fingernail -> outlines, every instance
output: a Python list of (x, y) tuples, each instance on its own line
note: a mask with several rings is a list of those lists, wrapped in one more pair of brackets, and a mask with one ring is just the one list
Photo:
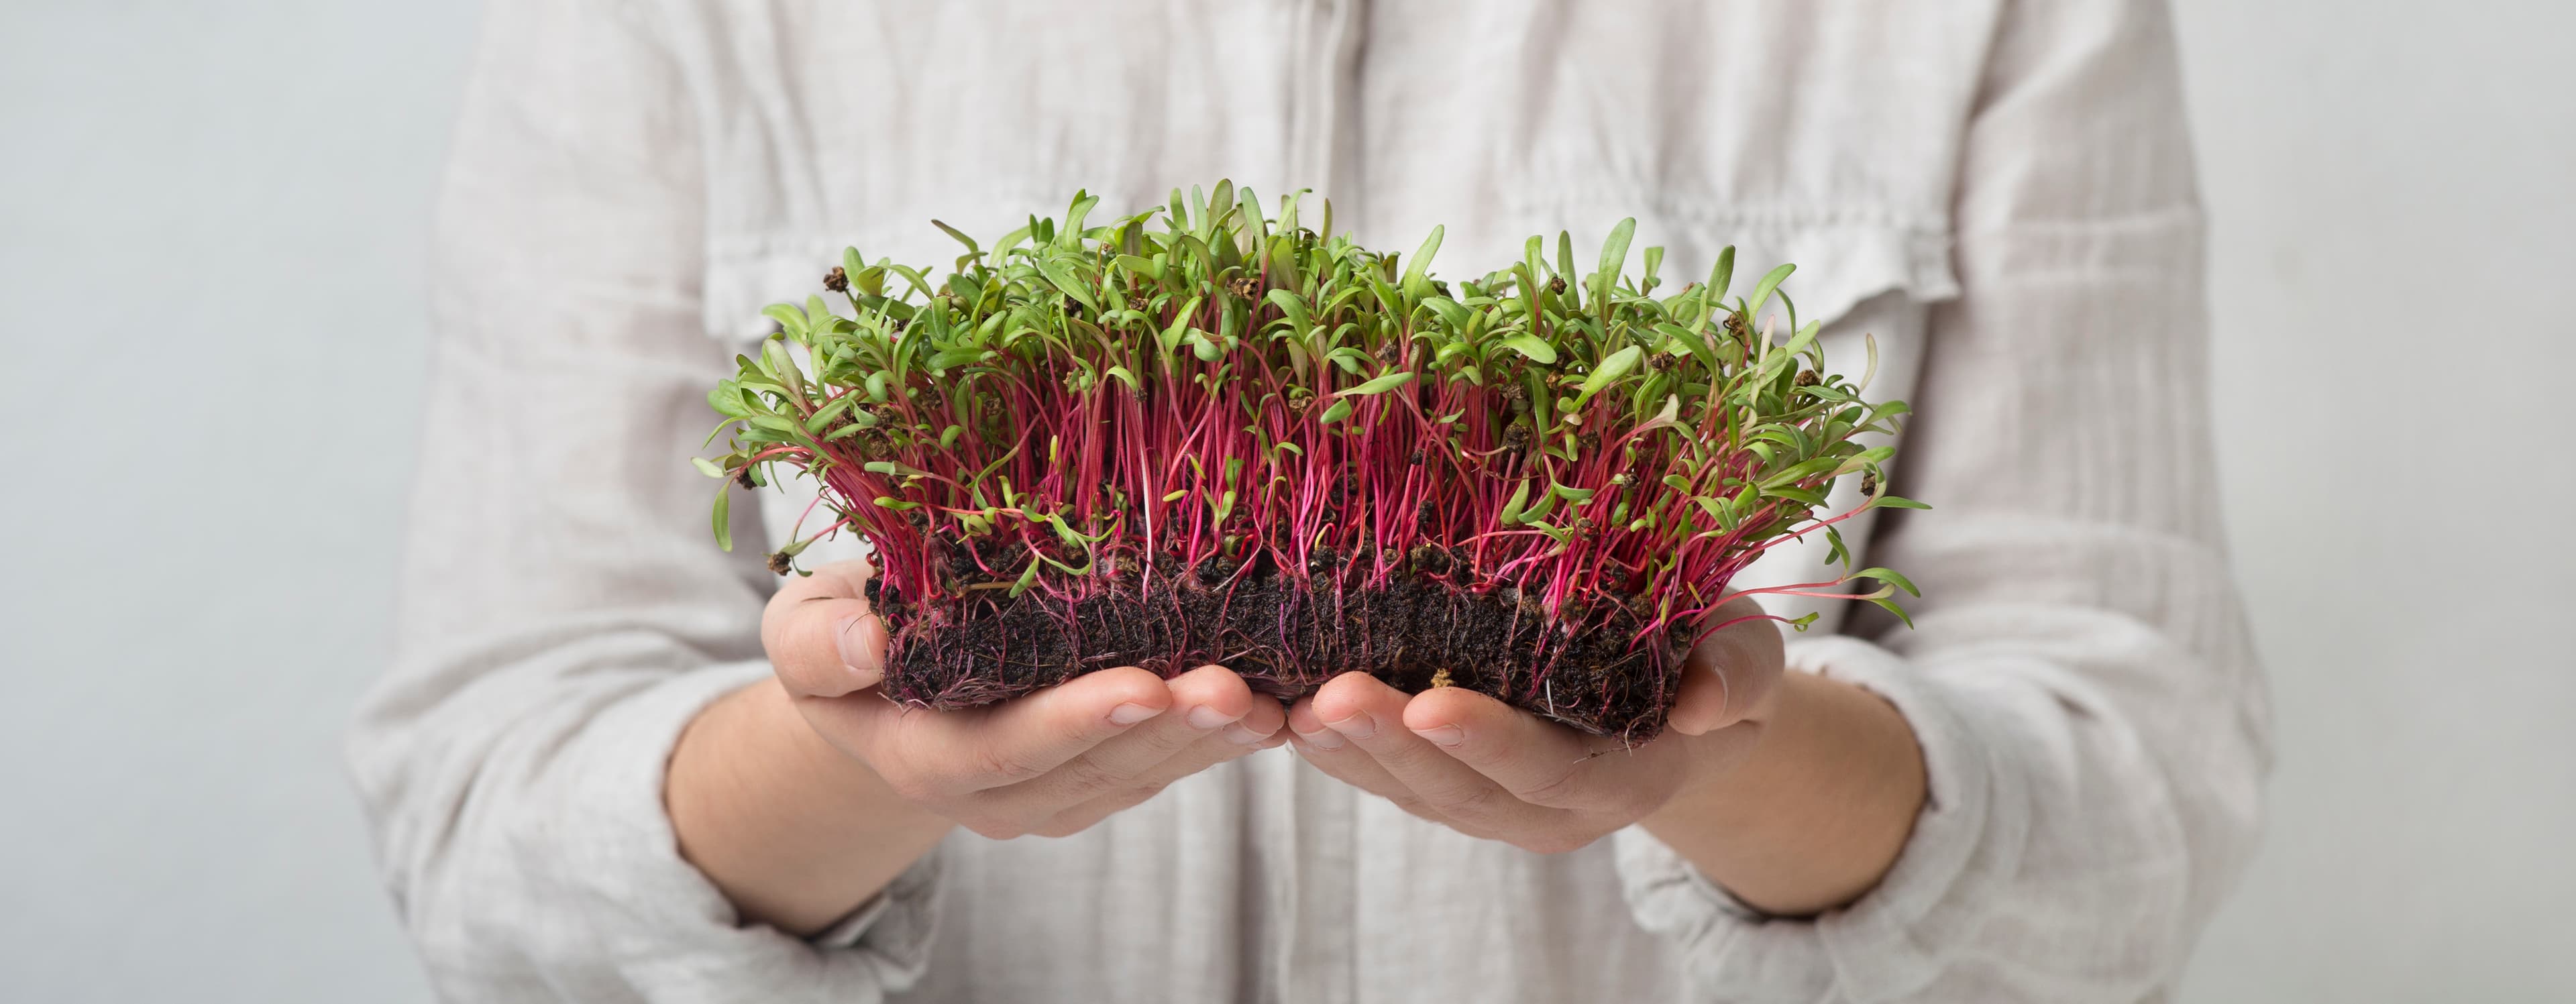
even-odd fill
[(1372, 717), (1365, 712), (1356, 712), (1341, 720), (1327, 723), (1332, 730), (1354, 739), (1365, 739), (1373, 737), (1378, 732), (1378, 726)]
[(1295, 733), (1302, 742), (1317, 749), (1330, 751), (1341, 749), (1345, 744), (1344, 738), (1330, 727), (1314, 733)]
[(1416, 734), (1427, 740), (1444, 747), (1453, 747), (1462, 743), (1464, 738), (1462, 729), (1454, 725), (1446, 725), (1427, 729), (1416, 729)]
[(1132, 725), (1149, 719), (1161, 713), (1161, 709), (1154, 708), (1131, 702), (1122, 704), (1113, 709), (1108, 718), (1113, 724), (1123, 726)]
[(1236, 720), (1236, 716), (1230, 716), (1211, 706), (1199, 706), (1188, 713), (1186, 720), (1191, 727), (1204, 731), (1218, 728)]
[(849, 671), (855, 675), (874, 677), (882, 674), (882, 667), (878, 665), (882, 628), (881, 621), (873, 630), (865, 625), (876, 620), (874, 614), (858, 614), (843, 619), (836, 627), (836, 647), (841, 660)]
[(1263, 741), (1268, 737), (1257, 731), (1238, 723), (1226, 729), (1223, 735), (1229, 740), (1239, 745), (1254, 745)]

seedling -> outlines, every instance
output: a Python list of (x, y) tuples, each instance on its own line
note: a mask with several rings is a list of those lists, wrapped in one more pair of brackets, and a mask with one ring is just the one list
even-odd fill
[[(1875, 584), (1856, 596), (1896, 611), (1901, 574), (1854, 564), (1836, 525), (1869, 508), (1922, 506), (1885, 493), (1890, 447), (1863, 447), (1856, 436), (1894, 431), (1904, 403), (1863, 401), (1859, 384), (1823, 371), (1816, 323), (1799, 324), (1782, 265), (1730, 301), (1733, 249), (1722, 252), (1707, 280), (1659, 297), (1661, 247), (1628, 272), (1633, 219), (1615, 226), (1590, 271), (1579, 270), (1569, 235), (1530, 239), (1519, 262), (1455, 284), (1433, 276), (1439, 228), (1408, 256), (1372, 252), (1333, 232), (1329, 203), (1310, 229), (1293, 194), (1266, 215), (1253, 193), (1223, 182), (1144, 213), (1086, 226), (1097, 198), (1078, 193), (1061, 221), (1035, 218), (988, 247), (940, 223), (965, 249), (944, 275), (848, 251), (814, 298), (767, 308), (780, 327), (709, 395), (731, 449), (699, 467), (721, 479), (714, 530), (727, 549), (730, 487), (768, 484), (782, 464), (818, 481), (825, 525), (770, 556), (783, 575), (815, 538), (854, 531), (872, 545), (880, 575), (869, 591), (890, 632), (887, 697), (938, 709), (986, 704), (1097, 669), (1133, 664), (1168, 675), (1218, 662), (1281, 698), (1305, 694), (1339, 672), (1365, 670), (1404, 690), (1463, 685), (1588, 732), (1642, 741), (1659, 732), (1691, 644), (1729, 622), (1710, 617), (1743, 567), (1783, 541), (1821, 538), (1842, 577), (1748, 592), (1839, 597), (1853, 579)], [(1831, 513), (1828, 488), (1856, 476), (1863, 500)]]

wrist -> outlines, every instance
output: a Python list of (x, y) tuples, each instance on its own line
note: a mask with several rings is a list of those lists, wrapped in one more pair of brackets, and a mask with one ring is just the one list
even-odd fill
[(682, 856), (718, 886), (745, 919), (800, 933), (818, 932), (862, 904), (937, 843), (953, 824), (899, 797), (872, 769), (823, 740), (773, 678), (743, 688), (709, 706), (684, 730), (673, 751), (665, 783), (665, 800)]
[[(1810, 673), (1792, 671), (1781, 679), (1775, 712), (1761, 721), (1693, 738), (1691, 777), (1671, 801), (1640, 824), (1737, 897), (1767, 913), (1805, 915), (1845, 905), (1874, 887), (1899, 855), (1925, 797), (1923, 764), (1910, 727), (1891, 704), (1861, 688)], [(1728, 737), (1736, 729), (1748, 729), (1748, 736)]]

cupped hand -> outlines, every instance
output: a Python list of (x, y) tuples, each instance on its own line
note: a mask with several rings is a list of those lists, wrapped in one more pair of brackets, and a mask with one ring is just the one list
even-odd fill
[[(1665, 736), (1632, 748), (1615, 738), (1586, 735), (1465, 688), (1444, 687), (1409, 696), (1364, 673), (1343, 674), (1291, 708), (1287, 719), (1298, 752), (1325, 773), (1389, 800), (1410, 813), (1476, 837), (1503, 841), (1534, 852), (1558, 853), (1585, 847), (1610, 832), (1645, 819), (1692, 786), (1710, 783), (1743, 761), (1758, 741), (1777, 704), (1775, 692), (1786, 662), (1778, 629), (1767, 620), (1745, 619), (1714, 632), (1691, 651)], [(1753, 600), (1739, 597), (1713, 612), (1711, 624), (1760, 614)]]
[(763, 615), (763, 641), (779, 679), (804, 718), (832, 747), (869, 767), (902, 799), (990, 838), (1077, 833), (1201, 770), (1284, 742), (1284, 712), (1277, 702), (1254, 695), (1239, 676), (1221, 666), (1204, 666), (1167, 680), (1135, 667), (1107, 669), (987, 707), (943, 712), (899, 706), (873, 691), (883, 676), (887, 638), (883, 621), (871, 611), (862, 588), (874, 571), (865, 561), (827, 565), (779, 590)]

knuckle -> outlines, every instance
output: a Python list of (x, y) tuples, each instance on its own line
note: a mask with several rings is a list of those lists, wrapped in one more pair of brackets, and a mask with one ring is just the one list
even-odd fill
[(1448, 822), (1448, 817), (1443, 813), (1433, 808), (1421, 798), (1407, 795), (1389, 797), (1389, 801), (1402, 811), (1423, 819), (1436, 822)]
[(1445, 812), (1455, 816), (1479, 819), (1490, 819), (1502, 808), (1503, 792), (1489, 785), (1480, 785), (1444, 792), (1432, 800)]
[(1642, 787), (1631, 787), (1619, 791), (1612, 800), (1611, 811), (1622, 819), (1633, 821), (1644, 817), (1660, 809), (1669, 796), (1660, 796)]
[(1581, 775), (1575, 765), (1569, 764), (1559, 771), (1519, 793), (1523, 799), (1537, 805), (1553, 807), (1569, 807), (1582, 800), (1587, 793), (1577, 779)]
[(1077, 758), (1056, 771), (1056, 789), (1068, 802), (1079, 802), (1117, 790), (1121, 782), (1086, 756)]
[(1030, 757), (1027, 751), (1004, 743), (983, 743), (977, 745), (969, 760), (971, 771), (985, 779), (1021, 780), (1036, 776), (1044, 771)]
[(908, 802), (926, 804), (938, 800), (943, 793), (935, 783), (921, 772), (908, 766), (877, 766), (876, 771), (879, 776), (898, 797)]

